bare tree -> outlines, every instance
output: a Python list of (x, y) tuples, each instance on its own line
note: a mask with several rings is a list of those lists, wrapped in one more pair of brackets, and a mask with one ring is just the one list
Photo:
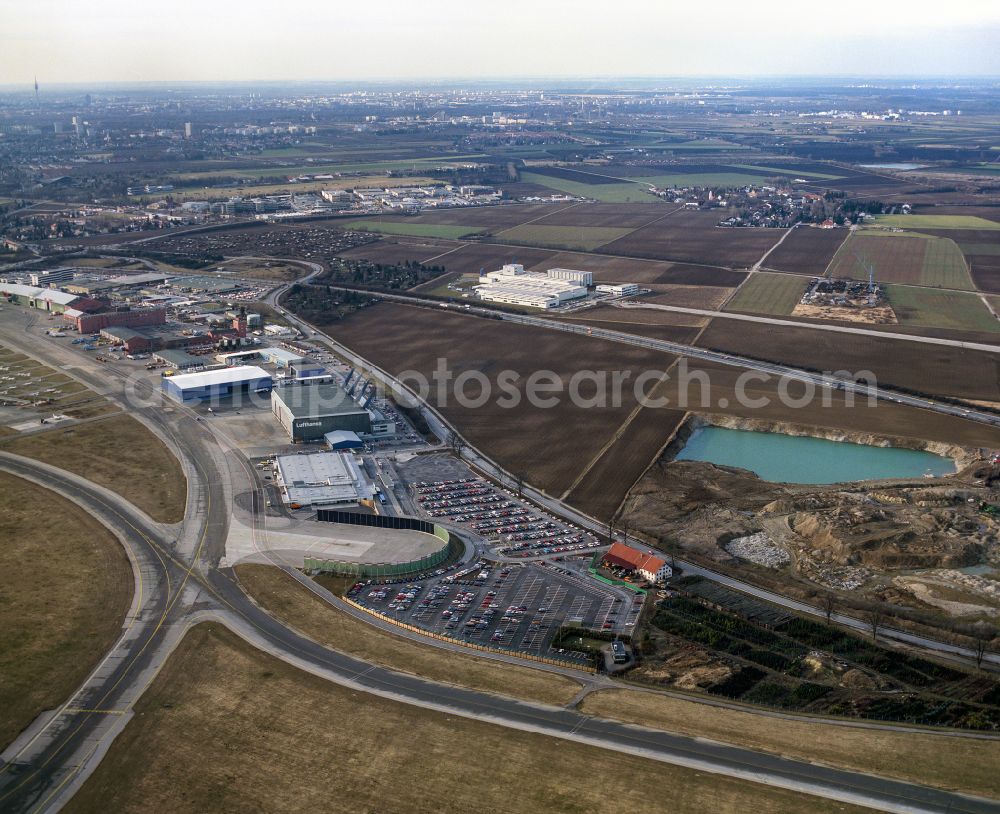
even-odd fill
[(830, 624), (832, 620), (832, 616), (837, 606), (837, 599), (835, 595), (831, 593), (825, 593), (822, 597), (820, 605), (824, 613), (827, 625)]
[(986, 653), (989, 640), (983, 632), (977, 632), (974, 642), (974, 649), (977, 668), (981, 668)]
[(627, 519), (622, 519), (620, 526), (623, 537), (623, 541), (627, 546), (628, 542), (629, 523)]
[(608, 520), (607, 526), (608, 542), (613, 544), (614, 540), (614, 534), (615, 530), (614, 519)]
[(518, 498), (523, 497), (524, 487), (526, 479), (525, 475), (519, 472), (511, 474), (514, 490)]
[(869, 611), (865, 617), (872, 634), (873, 641), (877, 639), (878, 632), (881, 627), (884, 620), (884, 615), (881, 609), (876, 606)]
[(447, 445), (457, 457), (461, 457), (462, 452), (466, 445), (464, 441), (459, 434), (452, 430), (449, 430), (447, 434), (446, 441)]

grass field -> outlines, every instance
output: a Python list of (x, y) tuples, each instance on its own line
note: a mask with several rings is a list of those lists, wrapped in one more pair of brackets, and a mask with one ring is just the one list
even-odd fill
[[(623, 180), (619, 183), (591, 183), (529, 171), (520, 173), (522, 181), (540, 185), (569, 194), (611, 203), (648, 202), (655, 199), (646, 191), (649, 185), (664, 187), (678, 186), (719, 187), (734, 187), (761, 183), (766, 180), (766, 176), (737, 170), (716, 172), (668, 172), (651, 175), (629, 175), (629, 167), (618, 169), (605, 169), (593, 172), (596, 177), (626, 179), (633, 177), (634, 181)], [(582, 173), (577, 177), (584, 178)]]
[(592, 250), (604, 244), (622, 237), (630, 232), (630, 228), (598, 227), (589, 226), (585, 227), (562, 226), (535, 224), (524, 224), (496, 233), (495, 238), (500, 241), (576, 251), (587, 251)]
[(590, 184), (524, 171), (520, 175), (522, 181), (546, 187), (555, 191), (575, 196), (594, 199), (606, 203), (647, 203), (656, 199), (646, 191), (647, 187), (642, 184), (631, 182), (600, 184)]
[(750, 185), (760, 185), (766, 182), (767, 177), (758, 174), (735, 172), (692, 173), (677, 172), (660, 174), (652, 176), (645, 176), (640, 180), (662, 187), (735, 187)]
[(977, 294), (907, 286), (891, 285), (887, 287), (887, 297), (901, 325), (992, 332), (1000, 332), (1000, 322), (993, 316)]
[(958, 289), (971, 291), (975, 289), (962, 252), (954, 241), (944, 238), (905, 233), (869, 232), (854, 232), (837, 252), (830, 264), (831, 276), (863, 280), (868, 278), (862, 261), (874, 264), (876, 280), (883, 283), (897, 283)]
[[(718, 814), (795, 812), (861, 814), (856, 807), (587, 746), (405, 705), (334, 685), (253, 649), (220, 626), (201, 624), (188, 633), (139, 702), (133, 718), (112, 745), (105, 759), (63, 810), (70, 814), (104, 811), (145, 814), (154, 800), (158, 814), (207, 811), (242, 812), (348, 811), (358, 814), (442, 811), (484, 814), (583, 814), (589, 812), (652, 814), (664, 811), (665, 797), (673, 814)], [(636, 781), (642, 777), (655, 778), (655, 786)]]
[(270, 280), (285, 282), (297, 279), (307, 274), (308, 270), (305, 266), (277, 261), (254, 260), (248, 259), (236, 259), (225, 261), (216, 266), (203, 270), (208, 273), (217, 273), (217, 269), (221, 268), (235, 276), (253, 279)]
[(987, 741), (903, 732), (879, 731), (762, 717), (757, 714), (708, 706), (695, 702), (631, 690), (608, 690), (590, 694), (581, 704), (582, 711), (675, 732), (747, 746), (789, 756), (981, 795), (1000, 796), (1000, 775), (991, 769), (1000, 762), (1000, 740)]
[(0, 367), (6, 368), (0, 374), (13, 377), (0, 381), (0, 398), (9, 398), (32, 402), (45, 399), (50, 400), (47, 404), (38, 406), (16, 423), (53, 412), (58, 412), (74, 418), (85, 418), (102, 413), (116, 411), (116, 407), (81, 384), (63, 373), (41, 364), (37, 360), (0, 345)]
[(353, 618), (325, 602), (280, 570), (272, 566), (247, 564), (236, 567), (237, 578), (249, 594), (269, 613), (324, 645), (390, 668), (418, 675), (433, 680), (550, 704), (565, 704), (579, 691), (580, 685), (573, 680), (526, 667), (504, 665), (474, 656), (445, 652), (431, 646), (419, 644), (387, 633)]
[(360, 231), (370, 231), (388, 234), (451, 239), (457, 239), (482, 232), (482, 228), (458, 225), (415, 223), (379, 220), (363, 220), (359, 221), (351, 221), (344, 225)]
[(884, 215), (876, 216), (876, 221), (879, 225), (912, 229), (987, 229), (1000, 230), (1000, 223), (977, 216), (961, 215), (929, 215), (912, 214), (908, 215)]
[(431, 169), (440, 166), (453, 166), (457, 164), (472, 162), (486, 158), (483, 153), (461, 155), (445, 155), (430, 157), (355, 163), (310, 164), (306, 163), (243, 169), (214, 169), (195, 172), (179, 173), (176, 177), (183, 180), (195, 180), (206, 177), (228, 177), (254, 179), (275, 176), (288, 176), (345, 173), (383, 173), (390, 170)]
[(785, 177), (824, 180), (836, 180), (844, 177), (843, 175), (839, 175), (810, 171), (806, 171), (792, 167), (787, 167), (783, 168), (777, 167), (754, 165), (733, 165), (735, 168), (766, 171)]
[(960, 243), (959, 246), (963, 253), (969, 255), (992, 256), (1000, 256), (1000, 243)]
[(12, 439), (2, 444), (5, 451), (36, 459), (74, 473), (120, 494), (155, 520), (170, 523), (179, 522), (183, 519), (186, 499), (186, 479), (179, 463), (163, 442), (142, 424), (128, 415), (116, 414), (105, 419), (66, 428)]
[(739, 311), (777, 316), (789, 315), (801, 298), (808, 283), (805, 278), (794, 275), (776, 273), (758, 272), (750, 275), (737, 291), (726, 307), (726, 311)]
[[(427, 177), (388, 177), (382, 174), (368, 176), (340, 178), (318, 181), (241, 184), (237, 186), (221, 187), (185, 187), (170, 191), (169, 196), (176, 201), (214, 199), (223, 199), (236, 194), (249, 197), (274, 194), (316, 192), (326, 189), (346, 189), (368, 187), (382, 188), (400, 186), (420, 186), (441, 183)], [(140, 201), (153, 201), (163, 199), (165, 194), (136, 196), (129, 200)], [(282, 175), (279, 169), (267, 174), (271, 175)], [(228, 173), (209, 173), (209, 175), (228, 175)]]
[(25, 480), (0, 472), (0, 571), (3, 575), (3, 587), (0, 591), (0, 749), (8, 745), (42, 710), (53, 709), (66, 700), (116, 640), (132, 597), (133, 581), (128, 557), (113, 534), (76, 504)]

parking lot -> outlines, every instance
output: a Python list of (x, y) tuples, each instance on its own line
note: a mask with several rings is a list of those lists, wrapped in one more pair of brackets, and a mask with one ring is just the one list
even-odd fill
[(423, 513), (436, 520), (463, 525), (486, 541), (497, 555), (504, 558), (523, 558), (563, 554), (599, 548), (602, 544), (594, 534), (560, 520), (508, 491), (497, 487), (467, 471), (456, 477), (441, 480), (411, 482), (410, 487), (413, 498)]
[(550, 648), (551, 642), (562, 624), (574, 624), (590, 630), (629, 634), (638, 615), (640, 604), (631, 598), (624, 598), (596, 583), (589, 583), (569, 570), (552, 565), (535, 563), (494, 563), (480, 560), (456, 572), (418, 582), (393, 585), (363, 585), (353, 590), (350, 596), (360, 604), (430, 631), (473, 643), (549, 657), (585, 661), (585, 655)]

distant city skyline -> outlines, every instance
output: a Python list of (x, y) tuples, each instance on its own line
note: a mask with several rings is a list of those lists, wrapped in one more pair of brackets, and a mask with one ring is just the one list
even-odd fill
[(0, 1), (0, 84), (32, 86), (36, 74), (40, 85), (75, 82), (373, 80), (588, 76), (748, 76), (759, 75), (994, 76), (1000, 74), (1000, 5), (989, 0), (956, 0), (952, 3), (843, 0), (830, 6), (774, 2), (762, 11), (758, 4), (727, 1), (699, 5), (629, 0), (609, 4), (595, 0), (510, 0), (501, 7), (443, 0), (385, 1), (370, 6), (324, 2), (277, 3), (254, 0), (178, 1), (166, 7), (113, 0), (79, 5), (64, 0)]

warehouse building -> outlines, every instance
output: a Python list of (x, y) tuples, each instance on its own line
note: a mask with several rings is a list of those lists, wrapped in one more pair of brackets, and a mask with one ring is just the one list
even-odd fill
[(356, 508), (363, 502), (369, 502), (375, 497), (375, 486), (364, 476), (352, 454), (341, 452), (323, 452), (314, 454), (278, 456), (276, 460), (277, 482), (285, 502), (297, 506), (322, 506), (328, 508)]
[(479, 298), (486, 301), (526, 306), (542, 309), (554, 308), (568, 301), (587, 296), (587, 287), (579, 282), (554, 278), (546, 274), (526, 272), (522, 264), (506, 264), (500, 270), (491, 272), (480, 278), (482, 284), (473, 287)]
[(314, 377), (323, 377), (327, 372), (323, 366), (310, 360), (303, 359), (302, 361), (293, 362), (288, 365), (288, 375), (295, 379), (308, 379)]
[(584, 271), (562, 268), (552, 268), (547, 271), (546, 275), (553, 279), (572, 282), (588, 287), (593, 285), (593, 273), (589, 271)]
[(363, 447), (364, 443), (356, 433), (350, 431), (338, 430), (325, 434), (324, 440), (330, 450), (339, 450), (358, 449)]
[(167, 349), (154, 352), (153, 359), (176, 370), (188, 370), (203, 369), (206, 365), (206, 361), (204, 357), (199, 357), (182, 350), (174, 349)]
[(282, 348), (270, 347), (262, 347), (259, 352), (262, 359), (266, 362), (272, 363), (279, 368), (284, 368), (294, 363), (302, 362), (305, 358), (301, 355)]
[(270, 374), (256, 366), (240, 366), (208, 371), (190, 373), (164, 378), (162, 382), (162, 388), (167, 395), (176, 400), (183, 403), (225, 398), (237, 393), (248, 392), (266, 392), (272, 388), (272, 379)]
[(14, 304), (22, 305), (52, 313), (61, 314), (79, 298), (75, 295), (52, 289), (13, 283), (0, 283), (0, 297)]
[(258, 349), (250, 350), (220, 353), (215, 356), (217, 362), (230, 366), (238, 366), (261, 360), (261, 354)]
[(79, 333), (90, 333), (97, 332), (104, 328), (114, 326), (135, 328), (166, 324), (166, 308), (150, 308), (109, 311), (101, 313), (84, 313), (80, 306), (81, 302), (77, 300), (70, 309), (66, 310), (64, 317), (73, 321)]
[(337, 430), (346, 430), (364, 435), (372, 433), (372, 425), (370, 413), (361, 407), (336, 383), (305, 385), (291, 384), (275, 390), (271, 394), (272, 412), (294, 443), (324, 440), (324, 435)]
[(112, 326), (100, 329), (100, 336), (115, 345), (121, 345), (129, 354), (149, 352), (152, 348), (152, 343), (149, 337), (132, 328)]

